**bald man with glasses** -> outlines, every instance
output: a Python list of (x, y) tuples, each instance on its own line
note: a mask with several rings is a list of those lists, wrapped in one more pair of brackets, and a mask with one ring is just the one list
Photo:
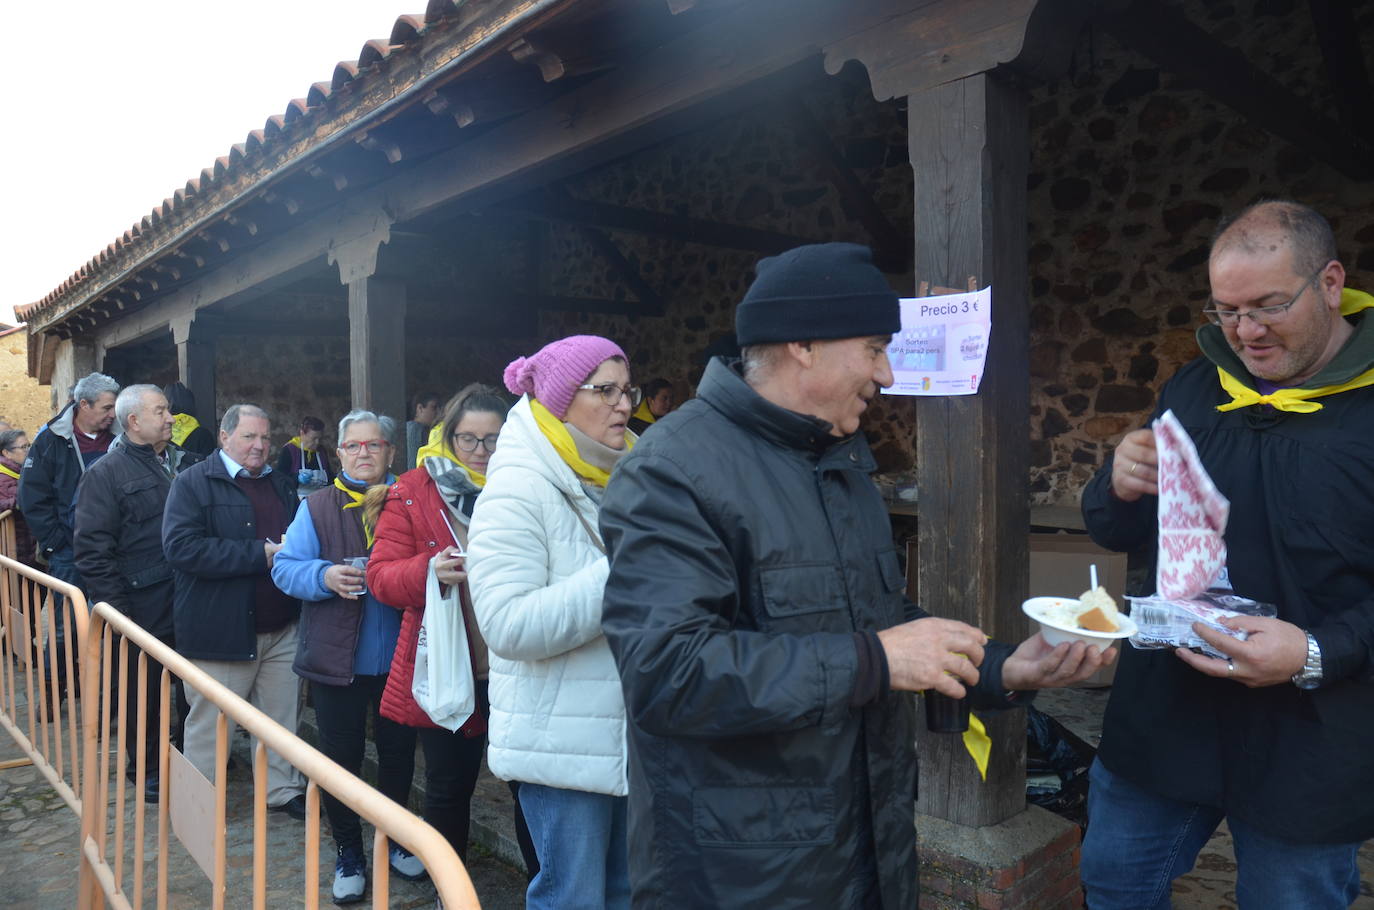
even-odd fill
[[(1155, 417), (1172, 408), (1196, 445), (1202, 464), (1232, 505), (1225, 539), (1228, 564), (1213, 585), (1278, 607), (1276, 618), (1239, 617), (1225, 622), (1248, 635), (1241, 641), (1195, 625), (1198, 634), (1228, 658), (1211, 658), (1188, 650), (1124, 651), (1106, 713), (1101, 748), (1093, 769), (1082, 873), (1089, 908), (1168, 908), (1171, 881), (1190, 870), (1201, 848), (1224, 818), (1233, 837), (1238, 867), (1237, 898), (1240, 908), (1346, 908), (1359, 895), (1358, 847), (1374, 830), (1374, 565), (1374, 345), (1373, 296), (1347, 288), (1330, 227), (1320, 214), (1297, 203), (1278, 201), (1255, 204), (1221, 226), (1209, 257), (1210, 302), (1197, 338), (1203, 356), (1182, 367), (1161, 391)], [(1158, 460), (1152, 431), (1144, 429), (1127, 434), (1083, 494), (1084, 519), (1095, 541), (1114, 550), (1154, 552), (1157, 530)]]

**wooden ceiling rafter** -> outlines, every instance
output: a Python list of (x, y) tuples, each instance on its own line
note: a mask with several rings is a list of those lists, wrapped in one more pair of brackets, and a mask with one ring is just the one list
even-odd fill
[(893, 224), (871, 193), (861, 182), (830, 135), (801, 99), (794, 95), (782, 104), (782, 113), (800, 142), (809, 152), (822, 172), (838, 192), (844, 205), (862, 224), (873, 242), (875, 262), (884, 272), (897, 274), (906, 272), (910, 266), (914, 241)]

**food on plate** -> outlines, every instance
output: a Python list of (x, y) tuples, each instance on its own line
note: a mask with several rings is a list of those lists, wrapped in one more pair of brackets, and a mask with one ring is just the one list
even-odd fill
[(1098, 586), (1082, 594), (1079, 599), (1079, 607), (1075, 621), (1076, 627), (1092, 631), (1114, 633), (1120, 629), (1120, 615), (1115, 601), (1102, 587)]

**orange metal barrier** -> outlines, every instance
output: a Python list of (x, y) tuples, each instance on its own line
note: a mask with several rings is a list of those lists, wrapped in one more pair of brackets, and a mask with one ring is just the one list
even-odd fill
[[(102, 695), (83, 699), (84, 756), (79, 907), (141, 907), (144, 893), (144, 785), (148, 771), (142, 749), (136, 750), (130, 887), (125, 888), (125, 738), (128, 734), (127, 697), (110, 698), (112, 657), (118, 647), (119, 667), (125, 667), (130, 642), (140, 650), (136, 669), (138, 737), (155, 736), (158, 744), (160, 789), (157, 807), (156, 907), (168, 906), (169, 835), (174, 832), (211, 880), (213, 908), (247, 906), (246, 894), (229, 897), (226, 855), (228, 776), (221, 770), (212, 786), (169, 742), (173, 676), (220, 708), (216, 737), (216, 767), (224, 769), (229, 750), (227, 717), (258, 739), (252, 763), (253, 796), (252, 907), (267, 907), (267, 748), (286, 759), (308, 778), (303, 901), (307, 908), (319, 907), (320, 791), (322, 787), (375, 826), (372, 878), (373, 907), (387, 907), (389, 878), (388, 839), (407, 848), (423, 862), (447, 910), (477, 910), (479, 904), (471, 882), (457, 854), (438, 831), (323, 755), (103, 601), (94, 607), (84, 640), (83, 668), (89, 691)], [(161, 663), (159, 730), (146, 730), (147, 659)], [(114, 775), (108, 766), (111, 753), (118, 757)], [(116, 782), (113, 807), (109, 791), (111, 779)], [(111, 707), (119, 717), (111, 730)]]
[[(79, 754), (76, 709), (80, 680), (75, 672), (85, 640), (88, 618), (85, 598), (80, 589), (15, 560), (14, 513), (0, 513), (0, 666), (0, 726), (11, 735), (27, 757), (73, 810), (80, 814), (83, 762)], [(65, 639), (74, 646), (59, 646), (53, 621), (58, 609), (64, 614)], [(51, 669), (56, 667), (69, 683), (68, 699), (59, 691)], [(61, 722), (64, 703), (67, 709), (66, 723)]]

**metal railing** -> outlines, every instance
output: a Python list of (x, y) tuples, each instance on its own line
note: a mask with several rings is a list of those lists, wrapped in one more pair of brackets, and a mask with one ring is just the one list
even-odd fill
[[(83, 669), (90, 693), (97, 684), (102, 696), (83, 699), (84, 754), (79, 907), (141, 907), (144, 893), (144, 787), (148, 772), (144, 748), (135, 750), (132, 859), (126, 864), (125, 803), (127, 697), (111, 698), (111, 658), (118, 647), (119, 668), (126, 667), (131, 642), (139, 651), (136, 669), (137, 736), (156, 736), (158, 764), (156, 907), (168, 906), (169, 835), (174, 832), (211, 880), (213, 908), (221, 910), (228, 899), (227, 835), (229, 719), (258, 740), (252, 759), (253, 793), (252, 907), (267, 906), (267, 748), (283, 758), (307, 777), (307, 815), (304, 850), (304, 906), (318, 908), (320, 888), (320, 787), (375, 826), (372, 868), (372, 906), (387, 907), (389, 882), (388, 841), (402, 845), (422, 861), (446, 909), (475, 910), (480, 906), (466, 870), (450, 844), (437, 830), (325, 756), (103, 601), (92, 611), (84, 640)], [(219, 708), (216, 735), (216, 781), (212, 784), (169, 744), (173, 676)], [(147, 731), (148, 659), (161, 663), (159, 729)], [(115, 730), (111, 729), (112, 700), (118, 704)], [(247, 906), (244, 896), (235, 895), (231, 906)], [(114, 775), (108, 766), (110, 754), (118, 756)], [(111, 779), (117, 782), (112, 807), (109, 790)], [(129, 888), (124, 887), (126, 866), (130, 872)], [(112, 751), (111, 735), (117, 736), (118, 748)]]
[[(0, 674), (0, 727), (11, 735), (28, 761), (38, 770), (73, 811), (81, 813), (81, 775), (84, 765), (80, 754), (76, 710), (80, 681), (76, 673), (88, 621), (85, 597), (79, 589), (16, 560), (15, 514), (8, 510), (0, 514)], [(55, 619), (59, 610), (63, 615), (64, 641), (58, 641)], [(60, 690), (59, 678), (67, 680), (68, 693)], [(68, 708), (65, 725), (62, 716), (64, 702)]]

